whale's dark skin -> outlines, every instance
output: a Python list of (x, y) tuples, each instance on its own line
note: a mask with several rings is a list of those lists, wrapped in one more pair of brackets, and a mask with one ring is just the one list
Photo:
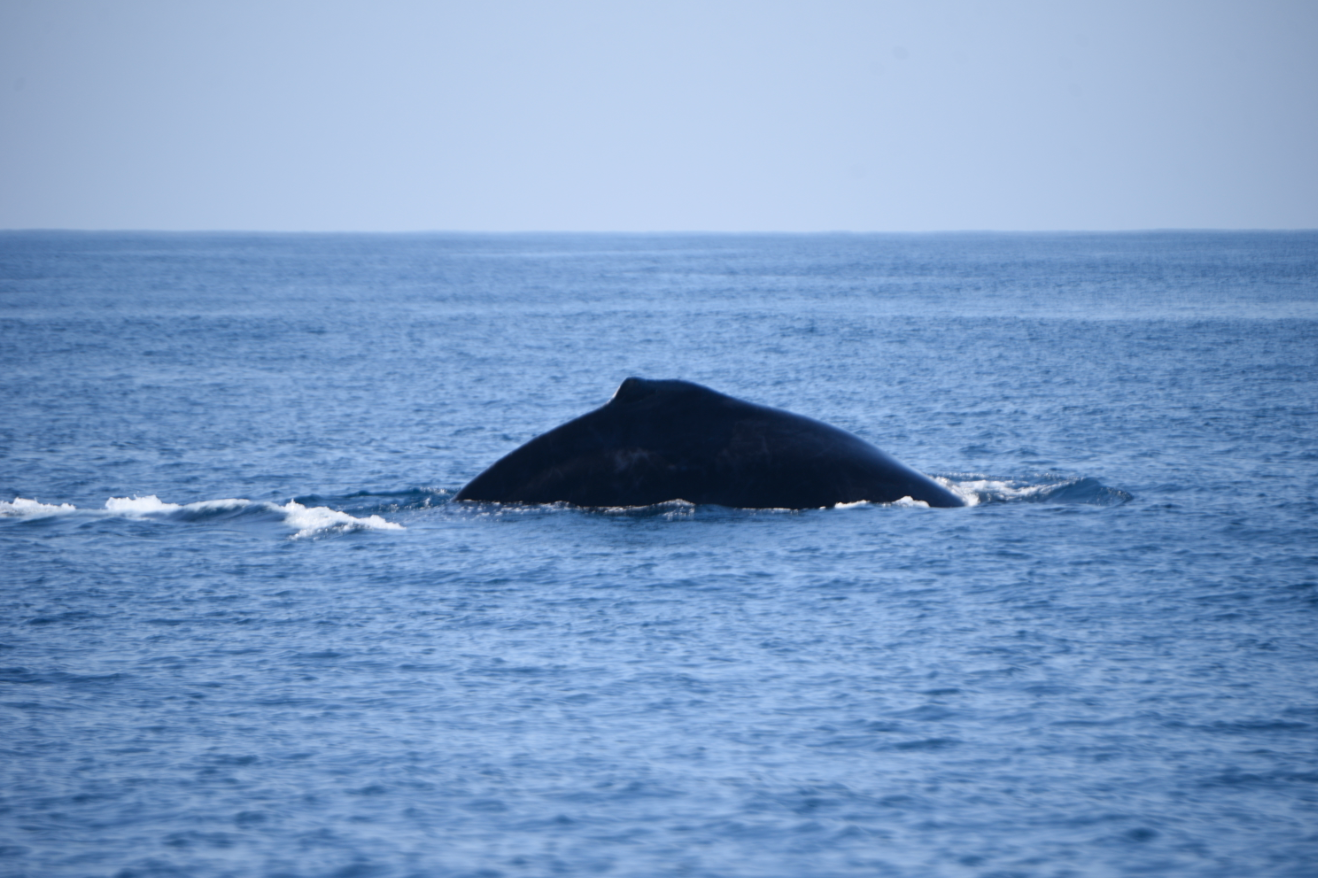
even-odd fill
[(534, 439), (499, 460), (463, 488), (454, 499), (524, 504), (565, 503), (585, 507), (646, 506), (673, 500), (730, 507), (805, 509), (859, 501), (887, 503), (909, 497), (935, 507), (962, 507), (963, 501), (942, 485), (909, 468), (853, 434), (800, 415), (739, 400), (687, 381), (627, 378), (607, 404)]

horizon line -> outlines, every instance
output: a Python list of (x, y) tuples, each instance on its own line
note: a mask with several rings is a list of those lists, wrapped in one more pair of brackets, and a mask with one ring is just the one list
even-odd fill
[(17, 227), (0, 228), (0, 234), (134, 234), (186, 235), (193, 234), (239, 235), (250, 234), (275, 235), (598, 235), (674, 235), (741, 236), (757, 235), (774, 236), (872, 235), (992, 235), (1047, 234), (1070, 235), (1101, 234), (1218, 233), (1293, 233), (1318, 232), (1318, 227), (1150, 227), (1119, 229), (947, 229), (857, 230), (853, 229), (793, 230), (624, 229), (620, 230), (578, 229), (519, 229), (507, 230), (471, 229), (322, 229), (202, 228), (175, 229), (126, 228)]

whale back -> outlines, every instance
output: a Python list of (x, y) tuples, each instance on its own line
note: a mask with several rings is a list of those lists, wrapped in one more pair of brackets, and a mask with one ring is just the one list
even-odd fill
[(606, 405), (539, 436), (502, 458), (461, 490), (456, 499), (535, 504), (561, 502), (587, 507), (644, 506), (671, 500), (745, 508), (811, 508), (864, 500), (883, 503), (909, 497), (937, 506), (960, 506), (962, 501), (944, 487), (904, 465), (851, 433), (797, 414), (740, 400), (687, 381), (627, 378)]

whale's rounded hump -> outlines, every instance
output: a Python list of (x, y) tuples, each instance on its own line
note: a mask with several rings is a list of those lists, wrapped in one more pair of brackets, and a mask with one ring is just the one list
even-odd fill
[(909, 497), (936, 506), (961, 506), (962, 501), (943, 486), (904, 465), (853, 434), (797, 414), (740, 400), (688, 381), (630, 377), (623, 381), (607, 404), (535, 438), (501, 459), (463, 488), (455, 499), (516, 503), (564, 503), (592, 507), (644, 506), (671, 500), (747, 508), (811, 508), (865, 500), (882, 503)]

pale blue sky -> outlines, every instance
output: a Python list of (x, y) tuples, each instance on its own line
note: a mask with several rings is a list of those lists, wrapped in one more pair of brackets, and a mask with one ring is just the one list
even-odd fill
[(0, 228), (323, 230), (1008, 230), (1194, 228), (1318, 228), (1318, 0), (1222, 2), (640, 2), (289, 3), (77, 2), (0, 0)]

